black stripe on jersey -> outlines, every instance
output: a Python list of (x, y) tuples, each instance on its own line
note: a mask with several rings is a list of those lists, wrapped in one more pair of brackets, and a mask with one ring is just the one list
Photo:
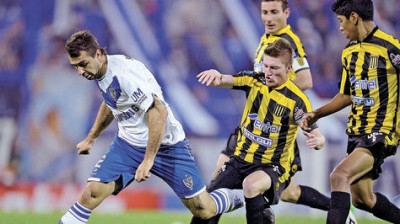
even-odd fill
[(294, 51), (295, 55), (293, 55), (294, 58), (299, 57), (299, 51), (297, 47), (298, 47), (296, 43), (291, 36), (286, 33), (279, 35), (278, 36), (287, 40), (291, 43), (290, 44), (292, 47)]
[[(261, 145), (259, 145), (258, 149), (255, 151), (254, 156), (254, 162), (257, 163), (261, 163), (262, 157), (266, 150), (268, 150), (269, 149)], [(273, 119), (274, 121), (274, 116), (270, 110), (269, 109), (263, 121), (264, 125), (265, 124), (269, 122), (272, 123)], [(278, 104), (276, 102), (271, 99), (268, 105), (268, 108), (276, 108), (274, 107)], [(263, 130), (261, 136), (267, 138), (269, 138), (270, 134), (270, 132), (266, 133), (264, 133)], [(279, 164), (279, 161), (278, 162)]]
[[(387, 75), (379, 75), (382, 74), (387, 74), (387, 70), (386, 69), (383, 71), (379, 71), (377, 78), (377, 82), (379, 87), (379, 107), (377, 111), (377, 117), (375, 121), (376, 123), (372, 130), (375, 131), (379, 131), (379, 129), (383, 126), (383, 122), (385, 118), (385, 116), (388, 110), (387, 106), (388, 106), (389, 91)], [(386, 68), (386, 59), (384, 58), (379, 57), (379, 60), (378, 64), (379, 68)], [(396, 123), (392, 126), (396, 127)], [(386, 106), (381, 106), (384, 105)]]
[[(279, 133), (278, 141), (276, 147), (276, 148), (272, 157), (271, 160), (274, 164), (274, 162), (279, 163), (281, 157), (283, 152), (286, 147), (287, 136), (289, 128), (289, 125), (282, 125), (280, 130)], [(281, 120), (281, 124), (289, 124), (290, 116), (290, 111), (292, 110), (286, 109), (284, 115), (283, 115)]]
[[(252, 106), (249, 112), (249, 114), (253, 113), (258, 114), (258, 111), (261, 106), (262, 98), (263, 100), (264, 95), (259, 92), (258, 92), (252, 104)], [(240, 155), (239, 156), (244, 159), (247, 153), (247, 151), (250, 147), (252, 143), (252, 141), (251, 140), (244, 136), (243, 137), (245, 141), (242, 146)], [(252, 121), (246, 126), (243, 127), (252, 133), (254, 130), (254, 121)], [(242, 124), (242, 126), (244, 125), (246, 124)]]
[[(356, 62), (358, 57), (358, 53), (353, 52), (352, 55), (350, 62), (350, 66), (349, 70), (350, 74), (349, 73), (349, 78), (351, 78), (351, 76), (355, 74)], [(352, 120), (352, 125), (350, 126), (354, 127), (356, 126), (355, 119)], [(352, 110), (352, 114), (356, 114), (356, 112), (353, 107)], [(354, 92), (350, 95), (357, 95)], [(350, 134), (354, 134), (353, 133), (352, 129)], [(351, 91), (356, 91), (354, 90), (353, 90)]]
[[(360, 125), (358, 129), (359, 133), (361, 134), (365, 134), (365, 129), (368, 125), (368, 123), (367, 116), (370, 111), (371, 106), (363, 106), (362, 108), (363, 112), (360, 116)], [(361, 80), (369, 80), (368, 77), (368, 69), (370, 62), (370, 58), (371, 54), (369, 53), (365, 53), (364, 57), (364, 61), (361, 67), (362, 67), (362, 70), (360, 76), (361, 76)], [(363, 98), (370, 98), (370, 92), (369, 88), (363, 88), (361, 89)]]

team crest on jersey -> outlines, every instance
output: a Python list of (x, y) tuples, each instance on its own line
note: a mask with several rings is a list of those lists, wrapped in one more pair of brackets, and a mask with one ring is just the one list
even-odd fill
[(287, 109), (283, 106), (278, 104), (278, 105), (275, 106), (273, 113), (278, 117), (282, 117), (284, 114), (286, 110)]
[(193, 190), (193, 180), (192, 176), (186, 175), (185, 174), (185, 178), (183, 180), (184, 185), (191, 190)]
[(369, 65), (369, 69), (376, 69), (378, 67), (379, 55), (371, 55)]
[(115, 102), (117, 99), (117, 92), (111, 85), (109, 88), (110, 95)]

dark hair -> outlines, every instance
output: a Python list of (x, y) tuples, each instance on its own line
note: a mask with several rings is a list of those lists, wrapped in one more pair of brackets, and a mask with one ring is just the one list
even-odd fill
[(288, 0), (263, 0), (260, 2), (271, 2), (275, 1), (283, 3), (282, 4), (282, 9), (285, 10), (288, 8)]
[(103, 47), (102, 49), (97, 41), (97, 40), (89, 31), (85, 30), (81, 31), (79, 31), (71, 35), (71, 36), (66, 42), (65, 46), (65, 50), (71, 58), (79, 57), (81, 53), (81, 51), (87, 51), (90, 56), (94, 57), (96, 53), (97, 50), (100, 49), (102, 53), (102, 54), (106, 54), (106, 51)]
[(374, 12), (373, 0), (336, 0), (335, 1), (332, 6), (332, 11), (339, 15), (345, 16), (348, 19), (353, 11), (354, 12), (358, 14), (361, 18), (361, 19), (365, 21), (369, 21), (373, 20)]
[(284, 59), (284, 63), (287, 67), (292, 66), (293, 62), (293, 48), (292, 48), (290, 43), (286, 39), (280, 38), (267, 46), (264, 51), (264, 54), (272, 57), (277, 58), (279, 57)]

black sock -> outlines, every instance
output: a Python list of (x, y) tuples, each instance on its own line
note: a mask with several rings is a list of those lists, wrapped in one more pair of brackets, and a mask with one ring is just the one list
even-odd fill
[(190, 224), (216, 224), (218, 223), (221, 216), (221, 214), (219, 214), (210, 219), (206, 220), (201, 219), (197, 217), (193, 216), (191, 220)]
[(373, 208), (370, 209), (370, 212), (375, 216), (381, 219), (394, 223), (400, 223), (400, 209), (397, 207), (392, 203), (383, 195), (377, 192), (375, 192), (376, 198), (376, 202)]
[(265, 203), (266, 203), (263, 195), (259, 195), (253, 198), (245, 198), (246, 210), (246, 215), (247, 223), (252, 223), (250, 224), (257, 223), (264, 223), (264, 215), (263, 210), (265, 207)]
[(301, 186), (300, 184), (301, 192), (300, 196), (296, 204), (300, 204), (319, 209), (326, 211), (328, 211), (330, 206), (330, 198), (320, 193), (320, 192), (313, 188), (306, 186)]
[(350, 206), (350, 194), (345, 192), (332, 192), (331, 195), (330, 209), (328, 212), (327, 224), (341, 224), (345, 223), (346, 220), (349, 212)]

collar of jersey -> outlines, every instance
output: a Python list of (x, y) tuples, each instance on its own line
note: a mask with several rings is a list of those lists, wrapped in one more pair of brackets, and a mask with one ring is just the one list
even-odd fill
[(289, 24), (287, 25), (283, 28), (274, 34), (272, 34), (270, 35), (277, 36), (278, 36), (285, 33), (289, 33), (288, 32), (291, 28), (291, 27)]

